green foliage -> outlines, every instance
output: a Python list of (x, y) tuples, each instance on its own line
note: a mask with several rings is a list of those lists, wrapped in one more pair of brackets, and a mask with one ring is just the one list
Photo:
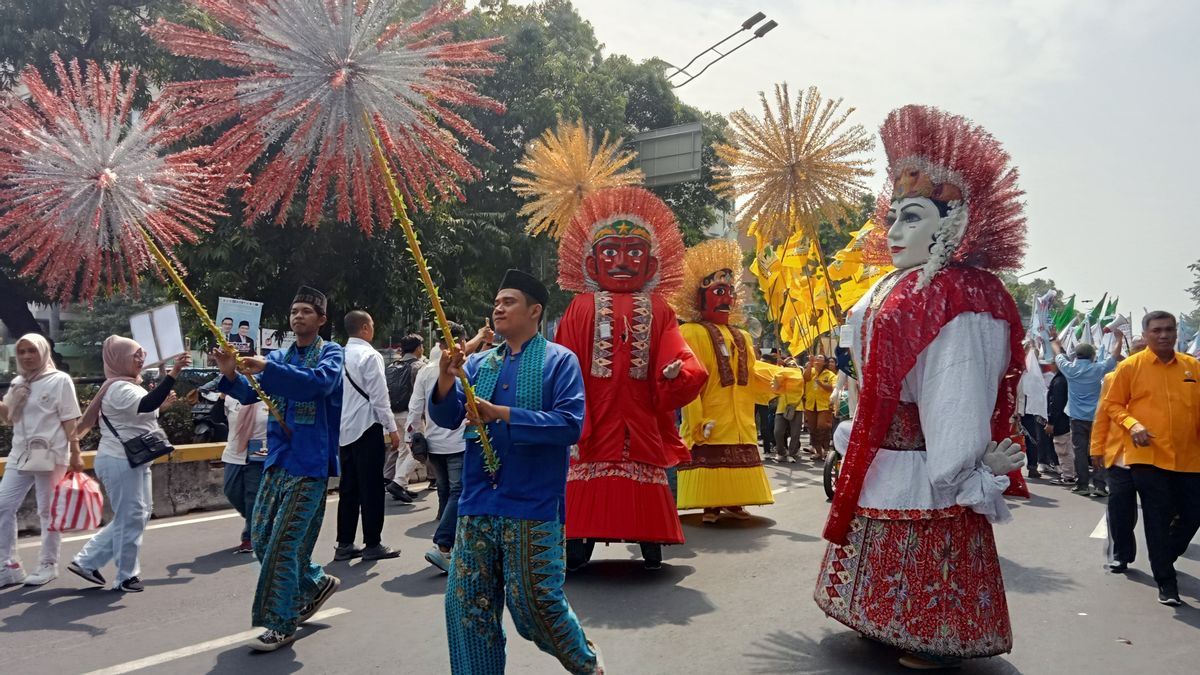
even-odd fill
[(115, 295), (105, 298), (97, 298), (91, 307), (79, 312), (79, 317), (64, 324), (62, 336), (62, 341), (86, 348), (93, 347), (98, 348), (109, 335), (131, 336), (129, 320), (132, 315), (163, 304), (167, 301), (165, 292), (160, 285), (149, 283), (143, 283), (138, 296)]
[(1181, 318), (1191, 326), (1200, 326), (1200, 259), (1189, 265), (1188, 268), (1194, 274), (1193, 283), (1187, 290), (1196, 306), (1194, 311)]

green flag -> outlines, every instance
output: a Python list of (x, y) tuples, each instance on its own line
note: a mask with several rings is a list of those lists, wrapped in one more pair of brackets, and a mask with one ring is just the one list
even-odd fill
[(1119, 298), (1115, 298), (1110, 302), (1108, 303), (1104, 310), (1101, 322), (1101, 327), (1106, 327), (1116, 319), (1116, 315)]
[(1105, 293), (1100, 300), (1100, 301), (1095, 304), (1088, 317), (1090, 325), (1096, 325), (1102, 317), (1107, 297), (1107, 293)]
[(1074, 317), (1075, 313), (1075, 295), (1073, 294), (1068, 300), (1064, 308), (1055, 314), (1053, 322), (1056, 332), (1062, 332), (1068, 325)]

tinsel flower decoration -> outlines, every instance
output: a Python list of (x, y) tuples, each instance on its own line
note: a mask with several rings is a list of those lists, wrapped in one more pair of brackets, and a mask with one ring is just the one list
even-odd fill
[(787, 84), (775, 86), (775, 110), (771, 107), (765, 94), (760, 92), (763, 114), (761, 120), (742, 110), (729, 115), (732, 144), (717, 145), (716, 153), (729, 168), (715, 188), (746, 198), (737, 211), (742, 229), (749, 233), (752, 224), (770, 242), (784, 242), (796, 231), (804, 231), (815, 241), (820, 221), (825, 220), (836, 225), (839, 217), (852, 213), (867, 189), (862, 180), (871, 175), (870, 160), (861, 154), (874, 149), (873, 137), (860, 125), (848, 126), (848, 118), (854, 108), (841, 109), (842, 100), (825, 100), (815, 87), (810, 87), (792, 104)]
[(622, 150), (622, 138), (610, 142), (607, 131), (596, 144), (593, 132), (580, 121), (564, 122), (560, 119), (555, 129), (547, 130), (529, 146), (523, 159), (515, 167), (529, 176), (516, 175), (512, 180), (515, 193), (531, 200), (521, 208), (518, 215), (530, 217), (526, 232), (535, 235), (548, 232), (552, 238), (559, 239), (587, 196), (605, 189), (629, 185), (639, 185), (643, 179), (642, 171), (627, 167), (636, 158), (633, 153)]
[(107, 292), (137, 285), (138, 273), (155, 266), (144, 235), (148, 235), (168, 250), (182, 241), (196, 242), (198, 231), (208, 231), (221, 210), (212, 189), (212, 173), (205, 163), (208, 148), (194, 148), (172, 153), (170, 146), (181, 139), (182, 131), (174, 123), (180, 110), (158, 100), (138, 115), (131, 110), (138, 75), (134, 68), (123, 82), (120, 65), (112, 64), (105, 70), (95, 62), (64, 64), (56, 54), (51, 57), (59, 85), (57, 92), (48, 86), (37, 69), (29, 67), (20, 75), (30, 99), (8, 95), (0, 107), (0, 249), (20, 265), (20, 275), (35, 278), (50, 296), (63, 301), (93, 299), (102, 288)]
[(464, 197), (457, 183), (480, 177), (480, 172), (468, 162), (451, 130), (467, 141), (491, 149), (481, 132), (450, 107), (477, 107), (500, 114), (505, 106), (479, 92), (465, 77), (492, 73), (484, 64), (503, 60), (491, 50), (502, 38), (454, 42), (444, 25), (463, 16), (463, 9), (439, 4), (409, 23), (395, 23), (405, 0), (187, 0), (237, 37), (228, 37), (160, 20), (148, 32), (175, 54), (217, 61), (247, 73), (229, 78), (172, 84), (167, 93), (198, 102), (184, 120), (193, 132), (238, 118), (214, 145), (214, 150), (228, 165), (227, 177), (233, 185), (261, 159), (267, 160), (243, 195), (247, 217), (275, 214), (281, 224), (302, 183), (308, 182), (303, 221), (317, 225), (330, 192), (335, 196), (338, 220), (349, 222), (352, 216), (365, 231), (390, 223), (392, 214), (382, 168), (374, 159), (368, 119), (380, 139), (407, 201), (428, 209), (431, 189), (442, 199)]

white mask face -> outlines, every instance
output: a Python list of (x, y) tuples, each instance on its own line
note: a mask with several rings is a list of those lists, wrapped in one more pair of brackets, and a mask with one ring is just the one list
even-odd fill
[(909, 269), (924, 265), (930, 259), (930, 250), (934, 242), (934, 237), (943, 221), (936, 204), (928, 198), (919, 197), (899, 199), (893, 202), (887, 214), (888, 232), (888, 240), (894, 266), (898, 269)]

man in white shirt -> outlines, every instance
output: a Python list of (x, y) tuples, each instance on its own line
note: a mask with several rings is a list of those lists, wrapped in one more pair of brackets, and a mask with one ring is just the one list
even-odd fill
[[(341, 561), (361, 557), (365, 560), (396, 558), (401, 552), (380, 543), (384, 517), (384, 497), (378, 486), (383, 478), (383, 469), (386, 450), (385, 432), (392, 447), (400, 445), (400, 437), (390, 406), (382, 357), (370, 344), (374, 337), (374, 325), (371, 317), (366, 311), (356, 310), (346, 314), (344, 323), (349, 339), (345, 347), (345, 358), (339, 458), (341, 466), (340, 498), (338, 508), (336, 560)], [(361, 511), (365, 548), (356, 547), (354, 543)]]

